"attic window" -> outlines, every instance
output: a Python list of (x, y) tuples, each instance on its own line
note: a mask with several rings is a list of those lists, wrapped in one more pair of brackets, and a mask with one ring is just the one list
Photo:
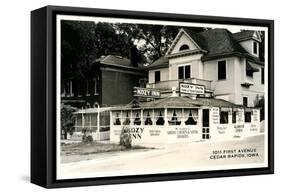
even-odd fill
[(190, 47), (186, 44), (182, 45), (179, 49), (179, 51), (186, 50), (190, 49), (188, 48)]

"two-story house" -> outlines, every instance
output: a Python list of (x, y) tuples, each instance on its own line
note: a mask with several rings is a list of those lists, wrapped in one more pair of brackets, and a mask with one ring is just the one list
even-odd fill
[(260, 50), (261, 38), (259, 32), (253, 31), (243, 31), (236, 33), (232, 33), (226, 29), (212, 29), (197, 33), (187, 29), (181, 28), (179, 32), (165, 55), (148, 66), (149, 76), (147, 87), (160, 89), (163, 96), (169, 96), (173, 91), (178, 93), (179, 82), (189, 82), (204, 85), (205, 89), (206, 97), (212, 97), (228, 101), (238, 105), (243, 105), (249, 107), (253, 107), (257, 98), (261, 98), (264, 94), (264, 85), (265, 81), (264, 68), (264, 62), (260, 60), (259, 54)]
[(107, 106), (119, 104), (125, 104), (131, 102), (133, 99), (132, 87), (137, 86), (144, 87), (146, 83), (147, 77), (147, 72), (143, 68), (136, 64), (132, 64), (130, 60), (124, 57), (113, 55), (108, 55), (106, 56), (102, 56), (98, 59), (93, 62), (83, 74), (79, 71), (75, 71), (65, 72), (62, 78), (61, 91), (62, 102), (79, 108), (83, 107), (88, 108), (94, 107), (95, 103), (97, 103), (101, 106)]

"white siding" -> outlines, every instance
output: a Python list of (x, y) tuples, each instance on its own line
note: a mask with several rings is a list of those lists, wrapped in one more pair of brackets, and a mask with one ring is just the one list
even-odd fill
[[(253, 40), (247, 40), (240, 42), (241, 46), (247, 51), (251, 54), (257, 57), (259, 57), (259, 43), (257, 41)], [(254, 54), (253, 49), (253, 43), (256, 42), (257, 42), (257, 54)]]
[(194, 55), (186, 56), (170, 59), (169, 63), (170, 63), (169, 67), (170, 73), (170, 80), (177, 80), (178, 78), (178, 66), (181, 65), (191, 65), (191, 77), (193, 77), (203, 79), (203, 64), (201, 61), (202, 54), (196, 54)]
[(160, 81), (165, 81), (169, 80), (169, 69), (167, 68), (160, 68), (162, 69), (150, 70), (149, 72), (149, 76), (148, 74), (149, 79), (148, 82), (150, 83), (154, 83), (155, 81), (155, 71), (160, 71)]
[(192, 50), (199, 49), (188, 36), (184, 33), (183, 34), (178, 41), (171, 53), (172, 54), (178, 53), (179, 51), (179, 49), (182, 45), (187, 44), (189, 46), (189, 50)]
[[(214, 91), (214, 95), (224, 99), (229, 99), (229, 101), (234, 101), (235, 95), (234, 97), (235, 86), (235, 82), (234, 84), (235, 79), (234, 74), (235, 68), (235, 58), (224, 58), (226, 59), (221, 59), (217, 60), (209, 61), (204, 62), (204, 79), (211, 80), (212, 80), (212, 88)], [(223, 61), (221, 60), (226, 60), (226, 79), (224, 80), (218, 80), (218, 61)]]

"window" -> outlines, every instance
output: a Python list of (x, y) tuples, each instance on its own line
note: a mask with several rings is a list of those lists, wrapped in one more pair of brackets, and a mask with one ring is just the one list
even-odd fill
[(236, 122), (237, 113), (238, 112), (234, 111), (232, 113), (232, 123), (235, 124)]
[(264, 68), (261, 68), (261, 84), (264, 84)]
[(171, 110), (168, 109), (168, 116), (169, 120), (168, 121), (169, 125), (180, 125), (181, 123), (182, 122), (178, 119), (182, 116), (180, 114), (181, 110), (175, 110), (177, 109)]
[(121, 122), (119, 117), (119, 113), (116, 113), (115, 118), (114, 125), (121, 125)]
[(210, 131), (209, 128), (203, 128), (202, 131), (202, 139), (210, 139), (210, 133), (209, 135)]
[(226, 79), (226, 61), (219, 61), (218, 64), (218, 80), (222, 80)]
[(251, 115), (252, 113), (248, 111), (248, 113), (246, 110), (245, 115), (245, 123), (250, 123), (251, 121)]
[(95, 77), (93, 80), (94, 90), (94, 95), (98, 95), (99, 93), (99, 77)]
[(127, 112), (126, 115), (125, 119), (123, 123), (123, 125), (129, 125), (130, 123), (130, 119), (129, 112)]
[(160, 71), (155, 71), (155, 83), (158, 82), (160, 82), (161, 78)]
[(178, 79), (187, 79), (191, 77), (191, 70), (190, 65), (185, 65), (187, 66), (179, 66), (178, 69)]
[(246, 75), (250, 77), (253, 77), (253, 71), (248, 71), (250, 70), (247, 71), (246, 69)]
[(179, 49), (179, 51), (186, 50), (190, 49), (188, 48), (190, 47), (186, 44), (182, 45)]
[(162, 117), (162, 112), (161, 109), (157, 117), (156, 118), (156, 125), (164, 125), (165, 122), (163, 116)]
[(226, 111), (221, 111), (220, 114), (220, 124), (227, 124), (228, 122), (228, 112)]
[(140, 111), (138, 111), (133, 115), (135, 116), (134, 121), (134, 125), (141, 125)]
[(258, 46), (257, 42), (253, 42), (253, 53), (256, 54), (257, 54), (258, 50)]
[[(185, 125), (196, 125), (197, 123), (197, 119), (192, 115), (194, 114), (195, 110), (194, 113), (191, 109), (189, 112), (188, 118), (185, 122)], [(193, 114), (191, 113), (193, 112)], [(198, 114), (197, 112), (196, 114)]]
[(152, 123), (153, 123), (149, 114), (149, 112), (145, 120), (145, 125), (152, 125)]
[(248, 105), (248, 97), (243, 97), (243, 105), (247, 107)]

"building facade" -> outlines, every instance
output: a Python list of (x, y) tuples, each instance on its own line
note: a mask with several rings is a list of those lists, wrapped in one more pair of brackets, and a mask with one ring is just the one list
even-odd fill
[(148, 66), (148, 82), (147, 87), (160, 89), (163, 96), (169, 96), (174, 90), (178, 94), (179, 88), (178, 89), (179, 82), (186, 82), (204, 85), (207, 97), (210, 96), (228, 101), (238, 105), (243, 105), (249, 107), (254, 107), (257, 100), (263, 97), (264, 93), (264, 63), (260, 58), (260, 45), (262, 41), (260, 33), (253, 31), (243, 31), (233, 34), (225, 29), (211, 29), (199, 33), (195, 33), (189, 30), (182, 28), (176, 37), (165, 55)]
[(147, 71), (137, 65), (133, 65), (129, 59), (123, 57), (111, 55), (106, 55), (108, 56), (103, 56), (93, 62), (83, 74), (79, 71), (71, 71), (71, 73), (66, 72), (62, 80), (61, 88), (61, 92), (62, 102), (80, 108), (89, 108), (93, 107), (97, 104), (102, 107), (119, 104), (125, 104), (130, 102), (133, 100), (132, 87), (137, 86), (144, 87), (146, 83), (147, 77)]

